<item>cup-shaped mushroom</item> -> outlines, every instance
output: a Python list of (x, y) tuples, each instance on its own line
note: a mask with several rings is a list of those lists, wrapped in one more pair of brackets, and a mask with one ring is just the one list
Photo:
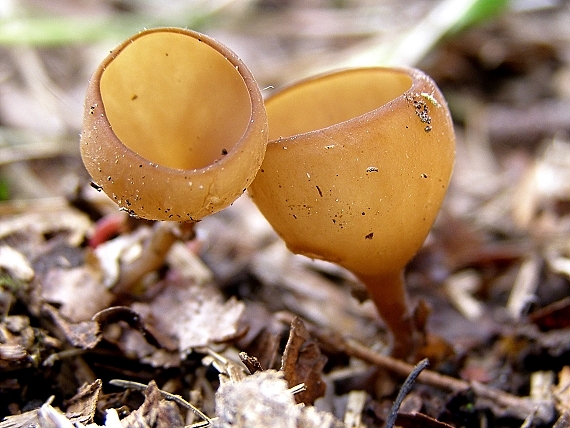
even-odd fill
[[(455, 156), (455, 143), (452, 122), (445, 100), (431, 78), (415, 69), (365, 68), (341, 71), (305, 80), (279, 91), (266, 100), (270, 140), (262, 166), (249, 191), (257, 206), (293, 252), (338, 263), (353, 272), (366, 284), (384, 319), (388, 318), (386, 311), (398, 312), (406, 317), (405, 296), (401, 279), (402, 269), (422, 245), (438, 213), (448, 186)], [(381, 308), (385, 301), (390, 301), (391, 309)], [(405, 330), (388, 321), (392, 329)]]
[(160, 220), (194, 221), (228, 206), (250, 185), (262, 162), (267, 142), (267, 119), (260, 90), (252, 74), (236, 54), (217, 41), (193, 31), (175, 28), (158, 28), (140, 32), (122, 43), (107, 56), (96, 70), (89, 83), (86, 96), (83, 128), (80, 145), (83, 161), (95, 184), (99, 186), (123, 209), (141, 218)]

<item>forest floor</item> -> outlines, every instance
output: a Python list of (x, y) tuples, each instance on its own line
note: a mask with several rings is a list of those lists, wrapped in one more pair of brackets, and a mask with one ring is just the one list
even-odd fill
[[(454, 2), (420, 0), (404, 7), (398, 2), (299, 0), (134, 2), (126, 0), (90, 2), (24, 0), (7, 2), (5, 19), (0, 24), (0, 349), (0, 427), (105, 425), (110, 426), (385, 427), (392, 407), (397, 411), (397, 427), (570, 427), (570, 2), (561, 0), (517, 0), (491, 18), (445, 34), (436, 45), (422, 46), (433, 31), (437, 35), (439, 20), (426, 21), (434, 9)], [(107, 53), (121, 40), (143, 28), (159, 25), (187, 26), (214, 37), (238, 53), (256, 77), (264, 94), (298, 78), (337, 67), (384, 64), (416, 66), (432, 76), (446, 97), (454, 119), (457, 151), (452, 181), (439, 216), (422, 249), (406, 268), (405, 276), (411, 306), (423, 308), (429, 346), (421, 352), (430, 361), (427, 368), (390, 358), (387, 331), (361, 284), (350, 273), (334, 265), (291, 254), (246, 194), (227, 209), (197, 223), (195, 239), (175, 241), (161, 267), (142, 278), (137, 291), (116, 294), (112, 285), (158, 229), (150, 222), (130, 218), (92, 186), (79, 154), (84, 94), (90, 75)], [(402, 35), (417, 37), (411, 46)], [(413, 370), (418, 378), (403, 382)]]

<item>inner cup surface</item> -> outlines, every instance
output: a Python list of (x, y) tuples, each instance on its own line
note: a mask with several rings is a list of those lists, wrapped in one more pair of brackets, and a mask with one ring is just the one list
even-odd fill
[(246, 130), (252, 113), (251, 102), (245, 82), (234, 65), (219, 52), (208, 44), (189, 35), (168, 31), (149, 33), (135, 39), (121, 51), (106, 67), (101, 76), (100, 87), (105, 112), (115, 134), (122, 143), (151, 162), (175, 169), (198, 169), (206, 167), (221, 159), (236, 146)]
[(283, 90), (268, 99), (266, 104), (269, 126), (269, 140), (288, 137), (320, 129), (349, 120), (378, 108), (409, 90), (412, 84), (412, 78), (402, 71), (370, 68), (366, 69), (349, 70), (301, 82)]

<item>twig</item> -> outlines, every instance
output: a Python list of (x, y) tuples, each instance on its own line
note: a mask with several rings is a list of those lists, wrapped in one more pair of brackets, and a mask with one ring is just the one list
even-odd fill
[[(173, 401), (183, 407), (192, 411), (196, 415), (204, 420), (207, 424), (202, 426), (209, 426), (212, 420), (200, 410), (190, 403), (182, 398), (181, 396), (169, 393), (165, 391), (159, 389), (159, 391), (163, 397), (167, 400)], [(109, 384), (120, 387), (124, 388), (133, 389), (141, 391), (145, 390), (149, 386), (142, 383), (131, 381), (124, 380), (120, 379), (113, 379), (109, 381)]]
[[(427, 370), (423, 370), (418, 377), (418, 381), (439, 388), (454, 392), (461, 392), (471, 389), (479, 398), (489, 400), (499, 407), (503, 408), (508, 415), (524, 420), (535, 411), (535, 421), (545, 424), (551, 421), (554, 416), (554, 407), (551, 401), (533, 400), (527, 397), (519, 397), (503, 391), (474, 382), (468, 382)], [(414, 370), (414, 366), (403, 361), (379, 354), (354, 341), (350, 340), (344, 342), (344, 350), (349, 354), (403, 376), (406, 376)]]
[[(208, 427), (211, 425), (211, 421), (201, 421), (185, 427), (188, 428), (203, 428)], [(217, 418), (213, 418), (212, 420), (216, 419)]]
[(70, 358), (85, 354), (87, 351), (83, 349), (74, 348), (71, 348), (52, 354), (45, 359), (42, 364), (43, 367), (51, 367), (58, 361), (62, 360), (66, 358)]
[(238, 382), (242, 380), (246, 377), (246, 367), (232, 360), (225, 357), (208, 347), (204, 347), (206, 348), (196, 349), (196, 351), (207, 353), (212, 360), (212, 366), (220, 373), (225, 375), (233, 382)]
[(429, 360), (427, 358), (420, 361), (413, 369), (410, 373), (401, 387), (397, 396), (390, 410), (390, 412), (386, 421), (385, 428), (393, 428), (397, 419), (398, 411), (400, 407), (402, 402), (411, 389), (415, 381), (420, 374), (429, 364)]
[(307, 390), (306, 385), (303, 383), (301, 383), (288, 389), (289, 392), (294, 395)]

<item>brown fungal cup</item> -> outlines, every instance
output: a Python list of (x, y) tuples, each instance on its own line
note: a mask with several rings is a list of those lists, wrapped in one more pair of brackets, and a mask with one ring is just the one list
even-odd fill
[(394, 338), (394, 354), (398, 356), (413, 355), (418, 345), (414, 325), (408, 310), (402, 276), (403, 269), (423, 243), (438, 212), (447, 189), (454, 161), (455, 143), (451, 118), (442, 94), (431, 79), (417, 69), (365, 68), (342, 71), (305, 80), (279, 91), (266, 100), (270, 142), (260, 171), (249, 189), (255, 203), (293, 252), (338, 263), (358, 276), (366, 286), (381, 315), (392, 331)]
[(143, 31), (128, 39), (111, 52), (94, 73), (87, 90), (81, 146), (82, 158), (96, 185), (101, 187), (121, 208), (138, 217), (159, 220), (194, 221), (228, 206), (245, 191), (257, 172), (264, 156), (267, 139), (267, 121), (260, 90), (249, 70), (235, 54), (217, 41), (193, 31), (175, 28), (159, 28)]

